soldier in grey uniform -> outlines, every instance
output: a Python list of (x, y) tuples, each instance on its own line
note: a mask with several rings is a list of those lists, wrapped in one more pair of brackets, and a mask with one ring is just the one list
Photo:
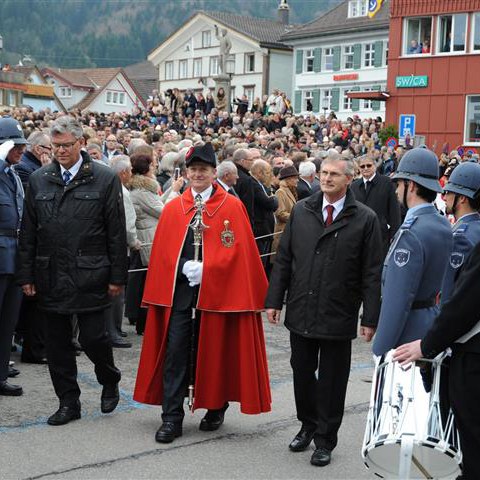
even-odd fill
[(465, 162), (455, 168), (444, 188), (447, 214), (454, 214), (456, 222), (453, 227), (453, 247), (447, 267), (441, 290), (441, 304), (446, 303), (451, 296), (455, 279), (459, 270), (476, 244), (480, 242), (480, 196), (475, 194), (480, 190), (480, 167), (479, 163)]
[(401, 344), (422, 338), (431, 326), (438, 313), (437, 300), (450, 256), (452, 248), (452, 233), (449, 221), (440, 215), (432, 204), (437, 194), (443, 192), (438, 179), (439, 172), (437, 156), (426, 148), (416, 148), (407, 152), (402, 159), (393, 178), (397, 183), (396, 193), (399, 200), (408, 210), (404, 221), (393, 240), (383, 266), (382, 279), (382, 304), (378, 326), (373, 346), (374, 355), (382, 355)]

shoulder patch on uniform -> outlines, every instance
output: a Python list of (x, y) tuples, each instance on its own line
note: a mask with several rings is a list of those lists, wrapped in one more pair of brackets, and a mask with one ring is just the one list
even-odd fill
[(450, 258), (450, 264), (452, 268), (456, 269), (458, 268), (463, 264), (464, 260), (464, 254), (460, 252), (452, 252)]
[(410, 251), (402, 248), (401, 248), (394, 250), (394, 260), (395, 264), (399, 267), (403, 267), (404, 266), (409, 262), (410, 258)]
[(403, 222), (403, 223), (400, 228), (403, 230), (407, 230), (411, 228), (411, 227), (416, 221), (418, 217), (413, 217)]
[(468, 223), (463, 223), (461, 224), (460, 224), (455, 228), (453, 233), (456, 234), (463, 234), (467, 231), (468, 227)]

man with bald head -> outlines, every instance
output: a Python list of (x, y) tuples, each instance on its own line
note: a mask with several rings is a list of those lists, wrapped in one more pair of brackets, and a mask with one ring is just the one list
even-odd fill
[[(272, 167), (269, 163), (260, 159), (256, 159), (251, 168), (250, 173), (253, 180), (254, 194), (254, 205), (255, 217), (253, 227), (254, 237), (265, 237), (256, 240), (261, 255), (265, 255), (271, 252), (272, 238), (275, 223), (274, 218), (274, 213), (278, 207), (278, 199), (272, 194), (271, 185), (273, 177)], [(262, 257), (262, 261), (268, 277), (271, 267), (269, 256)]]
[(233, 152), (233, 160), (238, 170), (238, 178), (236, 186), (236, 190), (240, 199), (246, 208), (253, 229), (254, 221), (254, 182), (249, 172), (253, 163), (249, 149), (239, 148)]

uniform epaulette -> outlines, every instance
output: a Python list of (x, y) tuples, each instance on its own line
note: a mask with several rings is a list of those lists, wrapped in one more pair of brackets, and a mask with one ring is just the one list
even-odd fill
[(455, 228), (453, 232), (454, 235), (460, 234), (464, 234), (467, 231), (468, 227), (468, 223), (466, 222), (464, 223), (462, 223)]
[(403, 222), (402, 226), (401, 224), (401, 229), (404, 230), (409, 230), (411, 227), (416, 221), (418, 217), (413, 217)]

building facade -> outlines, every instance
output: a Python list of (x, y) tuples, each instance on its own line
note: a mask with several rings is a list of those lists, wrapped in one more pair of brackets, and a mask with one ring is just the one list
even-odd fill
[(356, 114), (362, 117), (380, 116), (384, 118), (385, 110), (384, 102), (372, 99), (350, 98), (347, 94), (351, 92), (380, 92), (385, 90), (387, 81), (389, 10), (389, 1), (384, 2), (379, 12), (372, 18), (368, 17), (368, 0), (346, 0), (313, 21), (284, 35), (281, 40), (294, 47), (294, 69), (293, 73), (294, 109), (295, 113), (306, 113), (310, 110), (314, 114), (324, 113), (334, 111), (338, 118), (344, 119)]
[(415, 115), (415, 133), (418, 143), (424, 143), (438, 152), (459, 147), (480, 148), (480, 0), (464, 0), (460, 1), (432, 0), (425, 2), (410, 0), (395, 0), (391, 6), (390, 43), (388, 70), (388, 90), (390, 97), (387, 102), (387, 124), (399, 125), (400, 115)]

